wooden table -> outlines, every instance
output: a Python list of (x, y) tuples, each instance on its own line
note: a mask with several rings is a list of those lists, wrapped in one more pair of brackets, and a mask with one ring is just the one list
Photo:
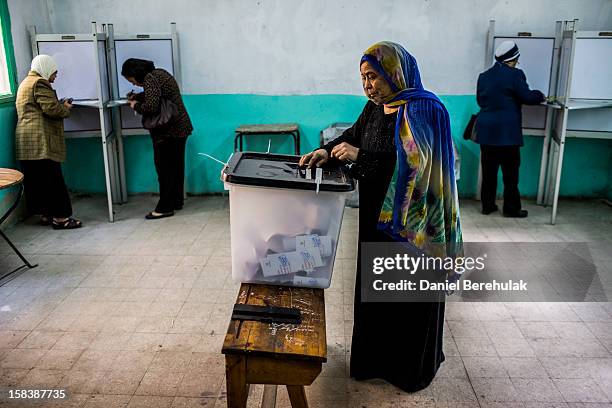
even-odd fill
[[(302, 318), (301, 324), (283, 324), (231, 319), (222, 350), (226, 360), (227, 401), (230, 408), (246, 408), (249, 384), (265, 384), (286, 385), (291, 403), (294, 408), (308, 407), (304, 387), (311, 384), (320, 373), (327, 354), (324, 295), (322, 289), (298, 288), (243, 283), (238, 294), (236, 304), (263, 305), (298, 308), (301, 312)], [(266, 400), (266, 393), (270, 388), (264, 390), (264, 400)], [(274, 399), (276, 390), (274, 386)]]
[[(0, 168), (0, 190), (4, 190), (19, 185), (19, 191), (14, 202), (5, 213), (5, 214), (0, 217), (0, 227), (18, 206), (20, 200), (23, 194), (23, 183), (24, 175), (20, 172), (14, 169)], [(25, 267), (29, 268), (33, 268), (37, 266), (36, 264), (31, 264), (20, 252), (0, 228), (0, 234), (22, 261), (25, 264), (7, 273), (0, 277), (0, 281), (4, 281), (5, 278), (20, 270)]]
[(24, 177), (22, 173), (17, 170), (5, 168), (0, 168), (0, 190), (6, 189), (18, 184), (22, 182)]
[(234, 151), (238, 151), (238, 141), (239, 143), (239, 151), (243, 151), (243, 135), (272, 135), (283, 134), (292, 136), (294, 140), (295, 155), (300, 155), (300, 137), (299, 128), (296, 123), (289, 123), (287, 124), (265, 124), (241, 125), (235, 130)]

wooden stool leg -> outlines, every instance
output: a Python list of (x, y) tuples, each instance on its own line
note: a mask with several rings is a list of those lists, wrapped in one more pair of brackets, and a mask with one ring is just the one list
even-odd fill
[(274, 408), (276, 405), (277, 389), (277, 385), (264, 384), (264, 390), (261, 404), (261, 408)]
[(226, 379), (227, 401), (228, 408), (246, 408), (249, 388), (246, 383), (246, 359), (240, 356), (226, 355)]
[(308, 408), (304, 386), (297, 386), (287, 385), (287, 389), (292, 408)]

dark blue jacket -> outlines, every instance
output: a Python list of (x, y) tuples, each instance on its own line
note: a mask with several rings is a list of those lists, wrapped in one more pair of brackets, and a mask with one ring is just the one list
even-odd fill
[(491, 68), (479, 75), (477, 86), (477, 102), (481, 109), (476, 120), (476, 142), (483, 145), (512, 146), (523, 146), (521, 104), (536, 105), (545, 100), (544, 94), (537, 90), (530, 90), (523, 71), (517, 68), (513, 68), (501, 63), (496, 62)]

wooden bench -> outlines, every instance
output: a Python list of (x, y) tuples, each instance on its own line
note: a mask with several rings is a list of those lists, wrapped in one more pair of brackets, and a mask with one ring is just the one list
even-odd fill
[(239, 150), (243, 152), (243, 135), (272, 135), (283, 134), (292, 136), (294, 141), (295, 155), (300, 155), (300, 134), (298, 125), (294, 123), (289, 123), (287, 124), (266, 124), (240, 125), (235, 131), (236, 135), (234, 141), (234, 151), (238, 151), (238, 141), (239, 143)]
[(236, 303), (241, 304), (295, 308), (301, 310), (302, 320), (300, 324), (275, 323), (231, 319), (222, 350), (226, 361), (227, 405), (231, 408), (241, 408), (246, 406), (250, 384), (273, 384), (273, 387), (266, 386), (264, 390), (264, 405), (276, 399), (276, 385), (286, 385), (292, 407), (297, 408), (308, 407), (304, 387), (311, 384), (320, 373), (327, 354), (324, 296), (323, 289), (298, 288), (243, 283), (240, 288)]

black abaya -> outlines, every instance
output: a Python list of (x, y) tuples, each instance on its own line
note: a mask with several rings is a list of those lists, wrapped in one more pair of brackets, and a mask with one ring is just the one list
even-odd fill
[[(445, 302), (427, 303), (377, 303), (361, 301), (361, 270), (359, 260), (357, 264), (354, 312), (354, 321), (350, 367), (350, 375), (358, 380), (381, 378), (407, 392), (412, 392), (428, 387), (444, 358), (442, 347)], [(359, 240), (358, 261), (361, 253), (361, 242), (383, 242), (390, 239), (376, 229), (380, 211), (395, 168), (396, 153), (393, 138), (397, 114), (384, 115), (383, 107), (368, 102), (356, 123), (341, 136), (324, 147), (329, 151), (337, 144), (345, 142), (360, 148), (357, 160), (352, 169), (354, 175), (359, 181), (360, 197), (359, 220)]]

